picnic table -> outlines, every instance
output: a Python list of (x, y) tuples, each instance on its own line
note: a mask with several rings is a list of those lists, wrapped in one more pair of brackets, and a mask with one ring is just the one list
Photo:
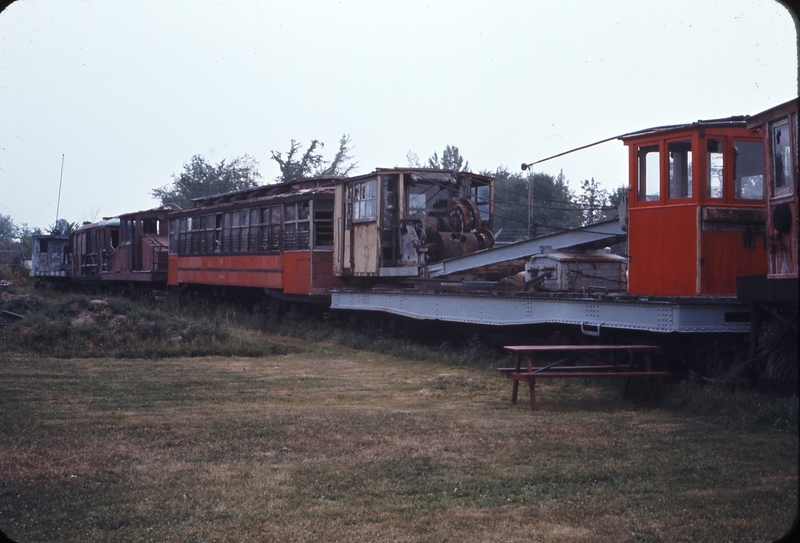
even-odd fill
[[(518, 394), (519, 382), (525, 382), (529, 385), (531, 410), (537, 410), (535, 391), (536, 380), (548, 378), (626, 378), (622, 397), (626, 396), (631, 378), (643, 378), (647, 380), (648, 392), (651, 407), (655, 407), (655, 397), (651, 379), (671, 376), (670, 372), (652, 371), (651, 354), (659, 346), (634, 344), (635, 345), (513, 345), (503, 347), (516, 354), (516, 365), (512, 368), (498, 368), (499, 372), (513, 379), (512, 403), (516, 403)], [(612, 362), (603, 364), (579, 365), (565, 366), (561, 364), (579, 356), (588, 355), (596, 359), (600, 353), (612, 353)], [(567, 357), (545, 366), (533, 366), (533, 355), (544, 353), (568, 353)], [(616, 363), (613, 358), (613, 353), (623, 353), (627, 359), (627, 363)], [(634, 366), (634, 357), (635, 353), (640, 353), (643, 362), (641, 366)], [(527, 363), (525, 368), (521, 366), (523, 357)]]

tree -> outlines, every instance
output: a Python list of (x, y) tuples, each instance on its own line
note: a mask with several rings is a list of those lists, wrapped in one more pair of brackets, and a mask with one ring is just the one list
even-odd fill
[(481, 172), (495, 178), (494, 215), (494, 231), (504, 230), (504, 239), (515, 240), (539, 236), (569, 228), (573, 228), (582, 225), (582, 216), (578, 207), (574, 202), (574, 197), (562, 172), (557, 178), (541, 172), (524, 174), (509, 172), (506, 167), (500, 167), (494, 172)]
[(469, 172), (469, 164), (459, 152), (459, 148), (448, 144), (444, 150), (440, 160), (436, 151), (428, 160), (428, 167), (432, 168), (459, 171)]
[(176, 205), (181, 208), (190, 207), (192, 199), (214, 195), (259, 186), (257, 181), (261, 176), (257, 169), (258, 162), (247, 154), (227, 162), (224, 158), (218, 165), (209, 164), (201, 155), (194, 155), (188, 163), (184, 163), (184, 171), (178, 175), (172, 174), (173, 183), (160, 188), (153, 189), (152, 194), (163, 205)]
[(279, 182), (285, 182), (308, 177), (321, 177), (346, 176), (356, 168), (357, 163), (353, 162), (348, 163), (353, 157), (348, 154), (351, 150), (350, 145), (351, 141), (349, 135), (343, 134), (339, 143), (339, 148), (333, 160), (329, 161), (324, 160), (323, 156), (317, 152), (317, 148), (324, 147), (324, 143), (318, 140), (313, 140), (301, 157), (297, 155), (303, 145), (292, 138), (285, 159), (281, 152), (271, 151), (272, 157), (278, 164), (282, 174), (275, 179)]
[(325, 168), (318, 171), (317, 175), (326, 177), (333, 176), (337, 176), (344, 177), (350, 174), (357, 166), (357, 162), (350, 162), (348, 165), (347, 162), (352, 160), (353, 156), (348, 154), (351, 149), (350, 145), (351, 141), (349, 135), (343, 134), (339, 142), (339, 148), (333, 160)]
[(52, 225), (47, 228), (47, 232), (51, 235), (64, 236), (68, 236), (78, 228), (78, 222), (69, 223), (66, 219), (61, 218), (56, 220)]
[(43, 233), (39, 227), (30, 228), (27, 223), (23, 223), (19, 228), (19, 237), (22, 250), (27, 259), (32, 257), (33, 236), (42, 235)]
[(581, 182), (581, 188), (582, 192), (578, 197), (578, 203), (582, 206), (583, 222), (584, 225), (591, 224), (600, 221), (605, 217), (604, 212), (608, 206), (608, 192), (600, 187), (598, 183), (592, 177), (591, 180), (585, 180)]
[(0, 215), (0, 243), (10, 242), (16, 239), (19, 233), (19, 229), (12, 219), (10, 215)]

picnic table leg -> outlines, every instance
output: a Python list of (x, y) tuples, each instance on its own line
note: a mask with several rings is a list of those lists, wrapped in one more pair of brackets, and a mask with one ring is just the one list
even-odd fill
[(529, 382), (530, 399), (531, 407), (531, 411), (536, 411), (537, 409), (536, 403), (535, 386), (535, 378), (531, 378)]
[[(518, 397), (519, 381), (514, 378), (512, 389), (512, 403), (516, 403)], [(519, 372), (521, 367), (521, 354), (517, 353), (516, 359), (515, 372)]]
[[(652, 383), (652, 377), (647, 377), (648, 392), (650, 403), (651, 408), (656, 408), (654, 391)], [(644, 352), (643, 355), (644, 359), (645, 371), (649, 373), (651, 372), (651, 364), (650, 353)]]
[[(629, 350), (628, 354), (629, 358), (628, 368), (627, 366), (627, 371), (631, 371), (633, 363), (634, 352)], [(628, 377), (625, 382), (622, 398), (626, 398), (629, 386), (631, 379), (632, 378)]]

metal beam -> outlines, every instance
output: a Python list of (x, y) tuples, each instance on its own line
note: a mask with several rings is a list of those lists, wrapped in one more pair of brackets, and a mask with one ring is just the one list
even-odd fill
[(602, 329), (622, 329), (666, 333), (749, 332), (749, 305), (738, 302), (732, 298), (705, 300), (686, 298), (677, 298), (671, 301), (659, 301), (643, 300), (633, 296), (614, 298), (571, 297), (567, 298), (542, 297), (533, 295), (444, 293), (413, 291), (385, 291), (333, 290), (331, 308), (366, 311), (380, 311), (412, 318), (500, 326), (539, 324), (567, 324), (580, 326), (587, 335), (599, 335)]
[(432, 278), (441, 277), (503, 262), (527, 258), (541, 252), (540, 246), (549, 246), (556, 250), (580, 247), (588, 248), (608, 246), (626, 240), (627, 234), (622, 229), (618, 219), (614, 219), (579, 228), (560, 232), (493, 248), (446, 260), (429, 265), (426, 269), (426, 276)]

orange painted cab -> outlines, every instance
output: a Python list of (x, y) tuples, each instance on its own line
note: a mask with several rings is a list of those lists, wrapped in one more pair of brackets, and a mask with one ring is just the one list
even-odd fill
[(766, 269), (765, 217), (763, 146), (761, 135), (748, 129), (743, 118), (725, 119), (650, 129), (626, 135), (621, 138), (629, 148), (629, 181), (628, 214), (629, 292), (633, 294), (675, 296), (736, 295), (736, 276), (764, 273)]

